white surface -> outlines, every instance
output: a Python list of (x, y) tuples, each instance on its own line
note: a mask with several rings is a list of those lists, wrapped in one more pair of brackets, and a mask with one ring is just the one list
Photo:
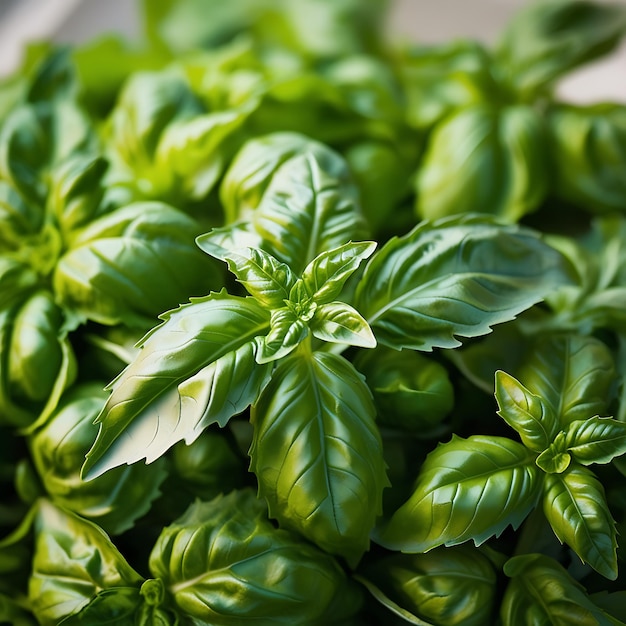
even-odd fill
[[(19, 0), (0, 22), (0, 75), (5, 75), (18, 66), (24, 42), (52, 38), (63, 43), (83, 43), (104, 32), (116, 31), (132, 38), (141, 31), (137, 0)], [(393, 0), (388, 29), (397, 37), (428, 44), (448, 41), (462, 37), (474, 38), (489, 44), (495, 43), (504, 26), (527, 0)], [(569, 75), (559, 87), (559, 95), (564, 99), (584, 103), (606, 100), (626, 103), (626, 42), (616, 53)], [(611, 0), (625, 4), (626, 0)]]

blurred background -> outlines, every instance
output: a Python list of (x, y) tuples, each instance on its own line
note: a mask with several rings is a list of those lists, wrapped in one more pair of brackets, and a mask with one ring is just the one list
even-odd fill
[[(0, 0), (0, 76), (7, 75), (19, 65), (24, 42), (50, 39), (64, 43), (84, 43), (103, 33), (116, 32), (131, 38), (137, 37), (141, 30), (138, 0)], [(393, 36), (423, 43), (447, 42), (460, 37), (474, 38), (489, 44), (495, 43), (504, 26), (527, 0), (391, 0), (391, 10), (387, 27)], [(591, 64), (567, 77), (559, 87), (559, 95), (565, 99), (582, 103), (606, 100), (626, 103), (626, 41), (620, 49), (600, 62)], [(612, 0), (613, 3), (626, 4), (626, 0)]]

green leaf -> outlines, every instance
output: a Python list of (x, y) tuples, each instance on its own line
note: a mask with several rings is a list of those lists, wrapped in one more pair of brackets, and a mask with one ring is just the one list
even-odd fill
[(335, 249), (323, 252), (307, 265), (302, 274), (302, 279), (307, 290), (317, 304), (323, 304), (330, 303), (338, 297), (346, 281), (358, 268), (362, 260), (371, 256), (376, 246), (375, 242), (350, 242)]
[(310, 354), (299, 351), (280, 364), (253, 410), (254, 439), (251, 448), (251, 468), (257, 476), (260, 494), (268, 501), (270, 513), (282, 526), (296, 530), (328, 552), (341, 555), (354, 564), (368, 547), (370, 531), (381, 508), (382, 489), (387, 485), (380, 435), (374, 422), (375, 411), (369, 390), (352, 365), (341, 356), (318, 352)]
[(516, 529), (535, 506), (541, 493), (542, 477), (534, 464), (534, 459), (521, 444), (502, 437), (471, 436), (467, 440), (454, 435), (449, 443), (441, 444), (428, 455), (420, 470), (412, 495), (375, 534), (375, 541), (387, 548), (411, 553), (424, 552), (442, 545), (450, 546), (460, 544), (471, 539), (478, 546), (491, 537), (500, 535), (509, 525)]
[[(234, 228), (241, 228), (236, 223), (245, 218), (251, 222), (252, 230), (260, 235), (263, 241), (263, 249), (287, 264), (298, 274), (321, 253), (344, 245), (347, 241), (365, 239), (366, 227), (358, 202), (358, 191), (352, 180), (348, 166), (339, 154), (317, 142), (303, 141), (300, 135), (278, 133), (258, 140), (262, 146), (278, 144), (278, 156), (271, 149), (268, 158), (271, 166), (265, 168), (250, 160), (249, 153), (258, 154), (259, 148), (254, 142), (246, 144), (226, 175), (224, 184), (234, 188), (230, 196), (247, 198), (231, 211), (236, 214), (230, 218)], [(237, 189), (241, 177), (243, 189)], [(288, 145), (291, 141), (294, 145), (293, 152)]]
[(270, 332), (264, 337), (257, 338), (257, 346), (256, 361), (261, 364), (271, 362), (279, 359), (289, 354), (304, 338), (308, 336), (309, 329), (306, 322), (298, 318), (291, 309), (284, 308), (273, 311), (271, 317), (271, 325)]
[(626, 12), (620, 4), (597, 3), (586, 0), (552, 0), (528, 4), (513, 18), (504, 32), (496, 54), (509, 81), (523, 98), (531, 98), (550, 88), (553, 81), (582, 64), (593, 60), (611, 51), (624, 35), (626, 27)]
[(12, 626), (36, 626), (36, 622), (31, 613), (25, 610), (12, 598), (0, 592), (0, 623)]
[(417, 352), (408, 350), (398, 351), (381, 345), (372, 350), (361, 351), (355, 359), (355, 365), (359, 371), (363, 373), (372, 392), (378, 411), (378, 421), (382, 424), (419, 433), (423, 433), (438, 425), (453, 408), (455, 391), (445, 367), (436, 361)]
[(128, 564), (104, 532), (96, 525), (53, 505), (45, 500), (38, 500), (35, 521), (35, 551), (29, 588), (29, 597), (33, 612), (42, 626), (57, 626), (61, 619), (85, 607), (101, 590), (117, 587), (138, 587), (142, 579)]
[(297, 276), (293, 273), (289, 266), (279, 261), (270, 254), (261, 249), (253, 248), (246, 248), (225, 253), (222, 258), (227, 261), (230, 269), (258, 303), (270, 309), (278, 309), (284, 307), (291, 289), (297, 280)]
[(595, 416), (586, 420), (571, 422), (566, 432), (566, 443), (567, 449), (580, 464), (587, 465), (594, 463), (609, 463), (616, 457), (626, 453), (626, 424), (614, 419)]
[(110, 625), (115, 626), (135, 626), (135, 616), (141, 603), (141, 598), (138, 587), (116, 587), (100, 591), (85, 607), (78, 612), (62, 620), (58, 626), (91, 626), (95, 624), (102, 626)]
[(53, 279), (54, 290), (61, 305), (85, 318), (108, 326), (123, 323), (145, 329), (152, 326), (157, 315), (185, 301), (192, 295), (205, 293), (219, 280), (220, 272), (193, 244), (199, 227), (195, 221), (170, 206), (156, 202), (132, 203), (91, 223), (74, 241), (74, 247), (64, 254), (57, 264)]
[(477, 212), (495, 215), (508, 222), (516, 222), (523, 216), (538, 208), (546, 195), (548, 187), (547, 144), (543, 121), (539, 113), (530, 107), (519, 105), (497, 109), (487, 105), (473, 105), (454, 112), (437, 125), (431, 134), (422, 162), (416, 177), (416, 211), (421, 218), (432, 220), (457, 214)]
[(140, 198), (162, 197), (170, 192), (175, 182), (174, 170), (156, 166), (156, 155), (163, 132), (175, 122), (188, 119), (203, 112), (200, 102), (195, 98), (181, 73), (173, 69), (157, 72), (135, 72), (125, 83), (118, 97), (116, 105), (110, 115), (110, 135), (108, 144), (110, 149), (111, 167), (108, 178), (113, 185), (130, 186)]
[(540, 301), (554, 288), (568, 281), (568, 267), (560, 254), (541, 240), (533, 231), (512, 226), (501, 225), (481, 216), (465, 216), (433, 222), (423, 222), (405, 236), (393, 238), (371, 257), (357, 288), (355, 306), (368, 322), (379, 342), (397, 349), (406, 348), (429, 351), (434, 347), (454, 348), (461, 344), (455, 336), (474, 337), (488, 333), (493, 325), (513, 319), (516, 315)]
[(595, 338), (575, 335), (545, 337), (540, 340), (518, 371), (518, 378), (533, 393), (540, 397), (545, 404), (551, 408), (562, 430), (572, 422), (588, 418), (593, 415), (605, 413), (610, 395), (610, 388), (615, 378), (615, 367), (611, 353), (604, 343)]
[(104, 405), (107, 395), (102, 390), (102, 384), (92, 383), (77, 386), (68, 391), (55, 411), (28, 437), (31, 456), (45, 491), (54, 503), (96, 523), (108, 533), (114, 535), (119, 534), (131, 528), (138, 519), (148, 512), (153, 502), (161, 493), (160, 488), (167, 475), (163, 459), (149, 466), (139, 464), (115, 468), (110, 472), (91, 481), (81, 481), (80, 468), (96, 436), (98, 428), (93, 422)]
[(244, 123), (250, 111), (255, 108), (255, 101), (251, 98), (244, 106), (222, 111), (214, 111), (188, 119), (176, 120), (167, 125), (164, 129), (154, 156), (155, 177), (162, 173), (165, 178), (168, 174), (173, 177), (172, 186), (187, 199), (198, 200), (205, 198), (219, 179), (233, 150), (228, 141)]
[(543, 499), (543, 508), (546, 516), (559, 540), (572, 548), (581, 559), (607, 578), (615, 580), (617, 576), (616, 538), (615, 523), (608, 508), (603, 486), (590, 470), (579, 466), (572, 466), (563, 473), (546, 475)]
[(490, 53), (483, 44), (471, 39), (459, 39), (453, 41), (421, 45), (413, 45), (397, 52), (404, 54), (400, 59), (400, 70), (407, 103), (406, 115), (410, 125), (419, 129), (429, 129), (455, 111), (499, 98), (498, 87), (494, 79), (493, 62)]
[(626, 106), (614, 104), (597, 104), (583, 107), (568, 105), (555, 106), (549, 112), (548, 121), (555, 174), (554, 188), (557, 195), (594, 213), (603, 213), (611, 211), (623, 211), (626, 203), (626, 185), (622, 176), (623, 164), (626, 159)]
[(43, 213), (37, 203), (29, 203), (19, 194), (15, 188), (3, 180), (0, 180), (0, 221), (3, 225), (0, 235), (0, 244), (3, 251), (20, 249), (30, 237), (35, 237), (42, 225)]
[(72, 384), (77, 374), (74, 351), (62, 327), (65, 321), (62, 310), (54, 303), (51, 293), (43, 290), (38, 290), (31, 293), (18, 304), (0, 311), (0, 421), (14, 426), (29, 427), (49, 413), (55, 406), (64, 390)]
[(190, 506), (183, 516), (162, 531), (150, 556), (149, 565), (152, 574), (162, 580), (177, 609), (194, 624), (237, 625), (248, 621), (269, 624), (287, 624), (302, 623), (319, 625), (340, 622), (350, 616), (359, 608), (360, 594), (333, 558), (286, 531), (278, 529), (268, 520), (265, 507), (249, 489), (219, 496), (210, 502), (197, 502)]
[(310, 323), (311, 332), (315, 337), (324, 341), (367, 348), (372, 348), (376, 346), (376, 340), (366, 320), (351, 306), (340, 302), (332, 302), (317, 307), (313, 318)]
[(527, 554), (510, 558), (504, 566), (504, 573), (511, 578), (503, 597), (500, 613), (503, 626), (526, 626), (530, 624), (576, 624), (582, 626), (615, 626), (615, 621), (597, 607), (591, 600), (584, 589), (559, 563), (547, 556), (539, 554)]
[(222, 292), (197, 299), (163, 315), (163, 322), (142, 339), (139, 354), (111, 385), (112, 392), (99, 418), (100, 430), (83, 468), (85, 478), (93, 478), (116, 466), (146, 458), (149, 463), (162, 455), (168, 448), (182, 439), (191, 444), (208, 425), (216, 422), (223, 426), (231, 416), (239, 413), (255, 400), (268, 379), (272, 365), (260, 366), (255, 362), (256, 337), (264, 335), (269, 325), (269, 314), (251, 299), (237, 298)]
[(550, 445), (558, 431), (558, 423), (550, 408), (543, 403), (540, 397), (532, 393), (513, 377), (499, 369), (495, 375), (495, 394), (499, 409), (498, 413), (506, 422), (510, 426), (518, 432), (524, 445), (535, 452), (542, 452)]
[(359, 574), (359, 581), (364, 582), (377, 599), (393, 611), (396, 606), (410, 624), (444, 624), (448, 626), (483, 626), (490, 623), (496, 597), (496, 573), (490, 560), (473, 546), (463, 545), (450, 548), (440, 547), (423, 554), (393, 554), (370, 562)]
[(572, 459), (566, 448), (564, 432), (560, 431), (557, 435), (552, 443), (537, 457), (536, 462), (537, 466), (547, 473), (556, 473), (561, 474), (569, 467)]
[(321, 158), (328, 150), (322, 143), (314, 141), (302, 134), (290, 132), (278, 132), (248, 140), (236, 155), (225, 175), (220, 188), (220, 199), (224, 207), (227, 223), (234, 223), (249, 220), (258, 207), (273, 177), (283, 164), (294, 157), (308, 151)]
[(79, 153), (65, 160), (53, 171), (50, 191), (47, 200), (47, 212), (54, 217), (67, 243), (71, 242), (73, 231), (85, 226), (99, 214), (104, 192), (102, 185), (102, 180), (108, 165), (106, 160), (100, 156), (87, 155)]

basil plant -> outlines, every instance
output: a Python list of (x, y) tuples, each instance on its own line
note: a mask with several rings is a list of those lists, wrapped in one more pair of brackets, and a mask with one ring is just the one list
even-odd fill
[(560, 78), (617, 47), (626, 31), (625, 7), (586, 0), (546, 0), (528, 5), (512, 20), (494, 46), (464, 39), (431, 46), (397, 41), (383, 28), (388, 2), (351, 0), (170, 0), (142, 3), (143, 38), (131, 43), (111, 34), (72, 48), (44, 42), (27, 48), (20, 70), (0, 81), (0, 570), (0, 622), (22, 626), (188, 626), (258, 624), (470, 626), (548, 624), (626, 624), (625, 556), (619, 540), (626, 530), (626, 226), (624, 102), (571, 103), (558, 97)]

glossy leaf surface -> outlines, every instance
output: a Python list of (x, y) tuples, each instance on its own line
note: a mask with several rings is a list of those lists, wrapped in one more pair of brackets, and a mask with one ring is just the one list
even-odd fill
[(518, 377), (529, 390), (540, 397), (553, 411), (562, 428), (574, 421), (605, 413), (611, 385), (614, 379), (615, 373), (613, 357), (604, 343), (592, 337), (568, 335), (551, 337), (540, 343), (520, 368)]
[(358, 286), (355, 305), (371, 326), (378, 341), (396, 349), (407, 348), (429, 351), (434, 347), (454, 348), (461, 344), (455, 336), (473, 337), (489, 333), (492, 325), (513, 319), (517, 314), (543, 299), (550, 290), (567, 281), (566, 268), (562, 257), (533, 233), (513, 226), (503, 226), (481, 217), (472, 216), (442, 220), (434, 223), (423, 222), (405, 236), (392, 239), (371, 257)]
[(557, 562), (547, 556), (539, 554), (529, 554), (512, 558), (505, 564), (504, 572), (512, 579), (505, 592), (500, 612), (503, 626), (526, 626), (530, 624), (570, 624), (574, 623), (586, 626), (615, 626), (615, 622), (592, 602), (582, 586)]
[(541, 452), (549, 446), (558, 431), (558, 423), (551, 409), (543, 403), (540, 397), (533, 394), (513, 377), (499, 369), (495, 376), (495, 394), (499, 409), (498, 414), (513, 428), (518, 432), (525, 446), (537, 452)]
[(115, 587), (132, 587), (141, 584), (142, 579), (128, 564), (106, 535), (98, 526), (41, 499), (38, 504), (35, 519), (35, 549), (32, 574), (29, 584), (29, 596), (33, 610), (40, 624), (44, 626), (56, 626), (62, 618), (83, 608), (100, 590)]
[(580, 558), (606, 577), (613, 580), (617, 577), (616, 536), (615, 523), (608, 508), (603, 486), (595, 475), (584, 467), (572, 466), (563, 473), (546, 475), (542, 508), (558, 539), (572, 548)]
[(476, 435), (463, 439), (455, 435), (449, 443), (441, 444), (429, 454), (421, 468), (412, 495), (375, 534), (375, 541), (388, 548), (411, 553), (424, 552), (442, 545), (450, 546), (460, 544), (471, 539), (478, 546), (492, 536), (498, 536), (510, 524), (516, 529), (536, 504), (540, 496), (542, 479), (531, 455), (521, 444), (502, 437), (486, 437)]
[(194, 624), (236, 625), (248, 620), (279, 624), (292, 624), (297, 621), (320, 625), (338, 622), (352, 614), (360, 605), (360, 595), (333, 558), (286, 531), (278, 529), (267, 520), (265, 507), (250, 490), (232, 492), (208, 502), (195, 502), (183, 516), (162, 531), (150, 556), (150, 571), (163, 581), (176, 606)]
[(326, 353), (307, 354), (299, 351), (280, 364), (253, 411), (254, 437), (251, 449), (251, 467), (259, 482), (259, 492), (268, 501), (270, 513), (282, 526), (296, 530), (328, 552), (344, 556), (351, 562), (355, 563), (369, 546), (369, 533), (380, 510), (382, 491), (387, 484), (380, 435), (374, 422), (375, 411), (369, 390), (352, 365), (342, 357)]
[(406, 612), (407, 622), (417, 624), (435, 624), (447, 626), (480, 626), (490, 623), (496, 597), (494, 588), (496, 574), (492, 563), (473, 546), (463, 545), (450, 548), (439, 547), (424, 554), (393, 554), (372, 562), (359, 574), (373, 589), (376, 598), (393, 611), (399, 609), (401, 614)]
[(269, 324), (269, 315), (252, 300), (230, 296), (223, 292), (198, 299), (164, 315), (164, 322), (143, 338), (139, 355), (111, 385), (112, 392), (99, 419), (101, 426), (96, 442), (88, 455), (83, 471), (87, 477), (94, 477), (116, 466), (146, 458), (151, 461), (157, 458), (176, 442), (183, 439), (190, 444), (205, 427), (214, 422), (224, 425), (231, 416), (242, 411), (254, 401), (267, 380), (270, 370), (255, 363), (255, 337), (265, 334)]

